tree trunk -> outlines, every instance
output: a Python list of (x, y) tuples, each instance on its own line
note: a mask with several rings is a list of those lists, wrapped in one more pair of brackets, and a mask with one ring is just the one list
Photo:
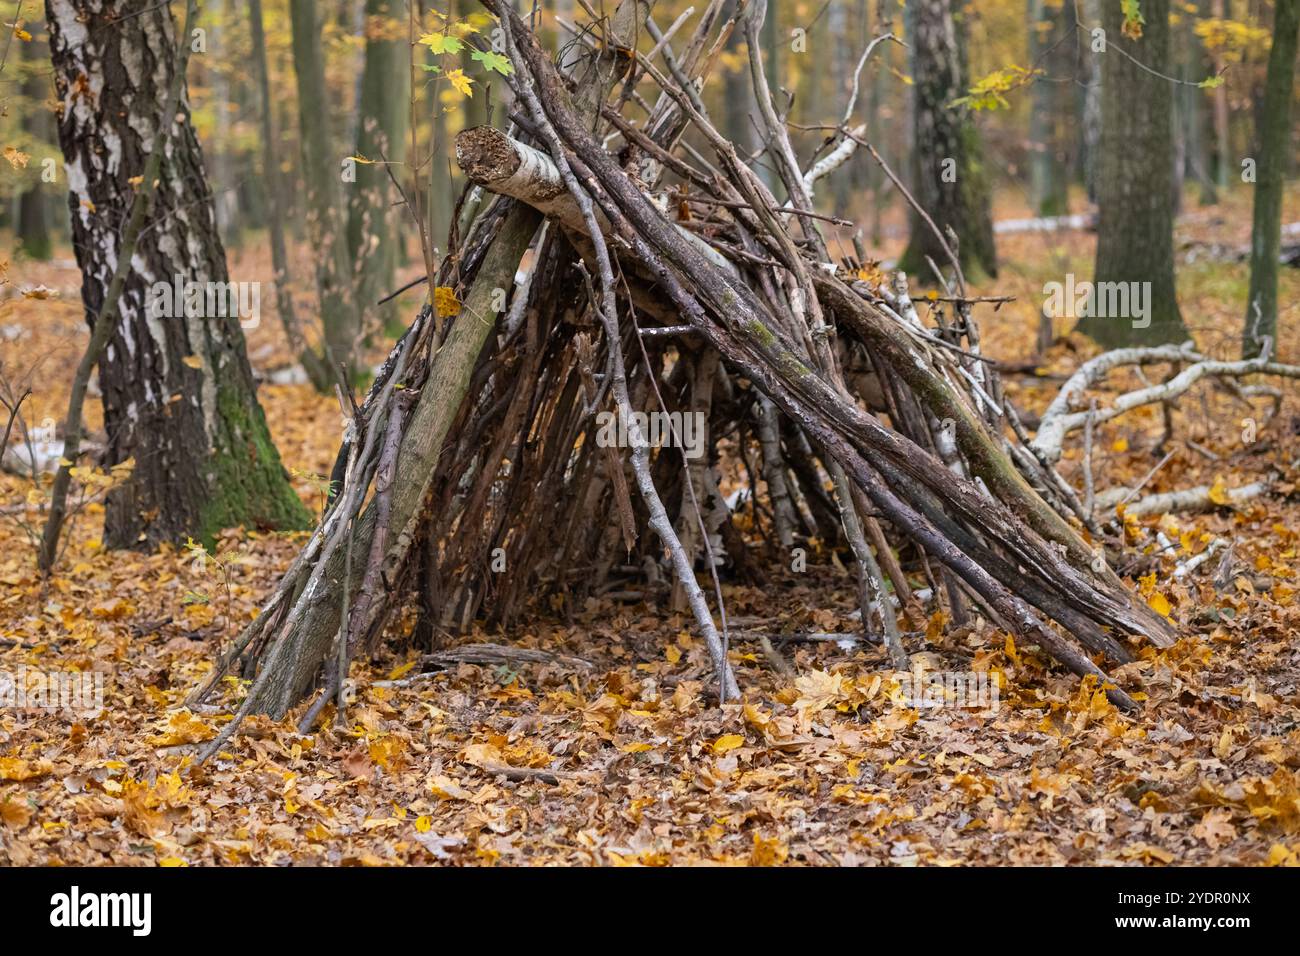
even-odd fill
[(282, 192), (277, 186), (280, 174), (276, 158), (276, 146), (279, 142), (271, 99), (262, 4), (261, 0), (249, 0), (249, 15), (253, 66), (258, 91), (262, 144), (261, 167), (267, 205), (267, 226), (273, 267), (277, 309), (291, 350), (298, 358), (310, 380), (318, 390), (325, 391), (334, 380), (321, 357), (314, 352), (304, 338), (297, 316), (292, 293), (292, 282), (284, 232), (285, 202)]
[(332, 145), (329, 101), (326, 90), (320, 27), (314, 0), (290, 0), (294, 69), (297, 80), (303, 175), (307, 196), (308, 233), (315, 250), (316, 276), (324, 333), (325, 355), (332, 372), (344, 368), (349, 379), (354, 369), (354, 353), (361, 327), (352, 285), (353, 276), (352, 259), (343, 227), (341, 182), (344, 175), (355, 171), (345, 161), (344, 151)]
[[(748, 120), (753, 108), (752, 97), (745, 79), (747, 74), (741, 65), (743, 36), (741, 30), (733, 30), (727, 41), (726, 48), (729, 56), (736, 58), (734, 63), (726, 68), (722, 77), (724, 113), (722, 118), (728, 137), (747, 153), (751, 151), (755, 135), (753, 127)], [(723, 16), (731, 17), (735, 15), (738, 0), (729, 0)]]
[[(1188, 169), (1199, 185), (1198, 203), (1202, 206), (1218, 204), (1218, 193), (1213, 171), (1213, 161), (1206, 121), (1211, 102), (1204, 91), (1193, 86), (1179, 88), (1184, 107), (1184, 119), (1188, 149)], [(1184, 79), (1196, 83), (1213, 74), (1212, 62), (1202, 40), (1195, 32), (1196, 20), (1187, 16), (1184, 20), (1183, 31), (1186, 45)], [(1209, 5), (1208, 0), (1198, 0), (1198, 15), (1202, 17), (1208, 15)]]
[[(1188, 161), (1188, 137), (1185, 88), (1171, 79), (1172, 132), (1171, 187), (1172, 214), (1175, 219), (1183, 213), (1183, 197)], [(1186, 29), (1175, 30), (1171, 22), (1168, 57), (1170, 78), (1187, 79), (1187, 60)], [(1179, 20), (1185, 24), (1185, 17)]]
[[(908, 0), (905, 10), (907, 40), (911, 46), (910, 66), (913, 104), (912, 193), (942, 231), (952, 227), (959, 239), (958, 255), (963, 268), (995, 275), (997, 270), (987, 172), (982, 161), (978, 135), (968, 109), (949, 105), (966, 92), (964, 30), (955, 0)], [(925, 258), (930, 257), (942, 270), (949, 266), (939, 238), (914, 211), (910, 219), (910, 240), (898, 267), (925, 283), (934, 278)]]
[[(831, 108), (839, 110), (840, 104), (847, 102), (851, 92), (856, 61), (856, 55), (853, 49), (854, 33), (850, 28), (850, 4), (847, 0), (831, 5), (827, 12), (828, 42), (832, 44), (833, 51), (831, 76), (836, 79), (830, 85), (832, 95), (828, 103)], [(849, 212), (852, 178), (845, 170), (845, 174), (833, 178), (830, 188), (833, 199), (833, 209), (844, 214)], [(812, 66), (809, 72), (819, 77), (824, 71)]]
[(357, 166), (355, 183), (348, 184), (348, 243), (356, 274), (356, 290), (359, 312), (375, 309), (377, 300), (392, 289), (397, 256), (396, 247), (402, 232), (398, 219), (399, 207), (394, 206), (389, 169), (382, 164), (383, 157), (393, 164), (392, 175), (401, 177), (406, 152), (409, 109), (409, 73), (407, 66), (406, 26), (400, 4), (393, 0), (365, 0), (365, 64), (361, 80), (360, 111), (356, 151), (359, 156), (376, 162)]
[(1243, 355), (1252, 358), (1261, 351), (1265, 336), (1277, 342), (1278, 280), (1282, 202), (1289, 143), (1292, 135), (1291, 120), (1300, 0), (1276, 0), (1272, 47), (1269, 55), (1263, 105), (1258, 117), (1257, 160), (1252, 232), (1250, 285), (1243, 337)]
[(1061, 52), (1069, 49), (1062, 41), (1064, 34), (1063, 8), (1050, 6), (1043, 0), (1027, 0), (1029, 55), (1030, 64), (1045, 73), (1033, 83), (1031, 94), (1029, 144), (1030, 150), (1031, 196), (1035, 215), (1045, 217), (1064, 215), (1068, 212), (1067, 178), (1062, 146), (1062, 93), (1069, 89), (1061, 83), (1060, 72), (1052, 67), (1062, 59)]
[[(1128, 292), (1129, 306), (1115, 314), (1096, 314), (1082, 318), (1076, 328), (1106, 347), (1136, 344), (1181, 343), (1189, 338), (1176, 299), (1173, 257), (1173, 131), (1171, 82), (1148, 71), (1169, 75), (1169, 0), (1146, 0), (1141, 7), (1146, 22), (1140, 41), (1123, 36), (1124, 14), (1119, 3), (1102, 4), (1107, 50), (1101, 54), (1103, 123), (1098, 174), (1099, 225), (1094, 282), (1098, 288), (1103, 283), (1120, 283)], [(1094, 313), (1107, 311), (1098, 294), (1093, 293)], [(1144, 316), (1134, 306), (1135, 296), (1145, 303)]]
[[(1227, 85), (1222, 84), (1213, 91), (1213, 122), (1215, 137), (1215, 150), (1214, 181), (1219, 190), (1227, 190), (1233, 169), (1236, 165), (1231, 151), (1230, 116)], [(1219, 19), (1231, 19), (1232, 14), (1230, 0), (1210, 0), (1212, 16)], [(1218, 73), (1222, 67), (1221, 56), (1216, 54), (1213, 59), (1214, 73)]]
[[(868, 141), (882, 144), (882, 148), (887, 148), (881, 111), (886, 100), (885, 83), (887, 58), (893, 55), (893, 46), (887, 43), (866, 66), (870, 76), (867, 92), (867, 105)], [(883, 242), (883, 217), (886, 206), (895, 195), (894, 189), (885, 190), (885, 175), (877, 164), (863, 157), (858, 167), (863, 173), (871, 200), (870, 242), (878, 248)], [(887, 32), (890, 21), (883, 11), (887, 0), (876, 0), (872, 14), (868, 14), (866, 0), (862, 0), (863, 16), (867, 21), (866, 36), (871, 37)]]
[[(199, 57), (199, 61), (206, 67), (203, 86), (209, 87), (215, 120), (208, 152), (211, 158), (209, 188), (213, 191), (217, 230), (234, 249), (240, 246), (239, 233), (245, 223), (240, 209), (234, 158), (232, 154), (231, 118), (232, 98), (231, 84), (223, 66), (215, 62), (215, 58)], [(207, 44), (210, 49), (221, 50), (226, 48), (223, 33), (232, 13), (226, 0), (217, 0), (212, 5), (212, 18), (208, 29)]]
[[(260, 529), (301, 528), (309, 516), (288, 483), (256, 397), (238, 314), (202, 296), (193, 308), (167, 309), (178, 304), (158, 291), (174, 288), (176, 276), (222, 298), (231, 288), (198, 142), (190, 121), (187, 97), (182, 98), (147, 228), (140, 237), (119, 306), (119, 322), (98, 365), (107, 443), (103, 464), (110, 467), (134, 459), (132, 477), (108, 496), (104, 538), (112, 548), (196, 539), (210, 541), (216, 530), (241, 524)], [(174, 25), (167, 6), (154, 6), (131, 17), (114, 16), (86, 0), (46, 0), (56, 87), (61, 103), (59, 137), (68, 169), (73, 240), (83, 278), (82, 299), (90, 323), (99, 313), (117, 259), (120, 230), (163, 114), (174, 65)]]
[[(23, 174), (24, 185), (18, 197), (16, 230), (19, 250), (30, 259), (45, 261), (51, 259), (53, 243), (51, 230), (49, 202), (38, 169), (32, 167)], [(45, 104), (50, 91), (48, 77), (42, 75), (44, 61), (41, 38), (34, 37), (30, 42), (21, 43), (24, 74), (22, 93), (25, 102), (22, 117), (22, 132), (35, 143), (46, 143), (51, 137), (51, 120)]]
[(1080, 95), (1080, 162), (1082, 177), (1089, 201), (1096, 204), (1098, 197), (1098, 168), (1100, 164), (1100, 145), (1102, 122), (1101, 95), (1101, 55), (1093, 51), (1091, 30), (1100, 26), (1099, 0), (1083, 0), (1082, 7), (1086, 29), (1080, 30), (1076, 47), (1082, 84)]

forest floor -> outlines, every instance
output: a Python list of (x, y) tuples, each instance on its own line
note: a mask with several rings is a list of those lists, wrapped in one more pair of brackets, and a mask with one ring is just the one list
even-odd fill
[[(92, 500), (77, 516), (55, 577), (40, 581), (29, 536), (43, 494), (27, 479), (0, 473), (0, 671), (90, 669), (104, 674), (104, 711), (96, 716), (0, 709), (0, 864), (673, 864), (1300, 864), (1300, 493), (1300, 402), (1292, 388), (1276, 416), (1203, 386), (1176, 413), (1172, 458), (1146, 484), (1147, 493), (1218, 482), (1230, 489), (1278, 472), (1272, 493), (1235, 509), (1139, 519), (1135, 531), (1161, 529), (1179, 548), (1151, 560), (1139, 586), (1183, 625), (1186, 638), (1166, 652), (1146, 651), (1116, 676), (1147, 695), (1141, 716), (1119, 714), (1096, 688), (1054, 668), (980, 618), (961, 628), (939, 617), (913, 623), (907, 649), (932, 668), (1003, 672), (998, 709), (908, 708), (879, 648), (824, 642), (781, 645), (799, 676), (790, 684), (775, 676), (757, 645), (737, 639), (731, 653), (746, 700), (720, 708), (710, 701), (708, 657), (688, 618), (643, 605), (591, 601), (566, 620), (541, 617), (501, 635), (476, 632), (463, 639), (534, 648), (588, 661), (457, 666), (422, 675), (419, 654), (389, 651), (375, 664), (353, 668), (359, 687), (344, 730), (297, 735), (292, 724), (254, 720), (202, 769), (192, 759), (233, 710), (244, 687), (231, 679), (211, 712), (191, 713), (181, 705), (220, 648), (258, 609), (306, 536), (229, 531), (206, 560), (180, 548), (148, 554), (104, 551), (99, 540), (102, 508)], [(71, 371), (84, 342), (75, 265), (66, 259), (49, 265), (11, 264), (0, 312), (0, 347), (10, 379), (35, 371), (27, 421), (62, 418)], [(1044, 281), (1091, 277), (1093, 235), (1000, 235), (1002, 276), (979, 289), (1018, 296), (999, 311), (981, 308), (985, 352), (1011, 362), (1029, 357)], [(773, 567), (768, 588), (724, 585), (730, 617), (774, 636), (852, 630), (853, 586), (842, 557), (816, 551), (804, 575)], [(259, 392), (275, 440), (302, 498), (317, 511), (339, 436), (337, 402), (303, 385), (265, 383)], [(1181, 260), (1178, 273), (1182, 310), (1202, 349), (1230, 354), (1240, 337), (1247, 265)], [(1138, 483), (1159, 460), (1160, 413), (1150, 409), (1100, 428), (1095, 459), (1099, 488)], [(1062, 329), (1038, 376), (1009, 375), (1006, 388), (1019, 407), (1041, 412), (1061, 379), (1095, 348)], [(1249, 196), (1233, 194), (1221, 207), (1188, 210), (1177, 237), (1245, 244)], [(1283, 269), (1280, 357), (1300, 362), (1300, 270)], [(1236, 564), (1224, 578), (1217, 558), (1179, 580), (1174, 565), (1219, 535), (1233, 540)], [(286, 360), (274, 317), (249, 333), (249, 354), (262, 375)], [(268, 262), (232, 254), (233, 277), (270, 279)], [(1062, 472), (1079, 484), (1078, 448), (1070, 449)], [(1243, 444), (1243, 418), (1260, 422), (1257, 440)], [(1300, 194), (1289, 196), (1288, 222), (1300, 218)]]

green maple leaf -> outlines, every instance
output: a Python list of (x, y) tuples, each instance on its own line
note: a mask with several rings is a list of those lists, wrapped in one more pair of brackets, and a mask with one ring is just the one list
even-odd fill
[(504, 76), (509, 76), (513, 71), (513, 66), (505, 55), (491, 51), (484, 51), (474, 50), (471, 55), (472, 60), (480, 62), (489, 70), (497, 72)]
[(429, 33), (420, 37), (418, 43), (427, 46), (434, 54), (459, 53), (464, 47), (463, 41), (455, 36), (445, 33)]

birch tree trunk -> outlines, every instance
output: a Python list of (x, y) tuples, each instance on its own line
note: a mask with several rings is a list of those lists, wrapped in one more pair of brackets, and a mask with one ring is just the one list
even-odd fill
[[(119, 320), (98, 367), (107, 443), (103, 464), (110, 467), (134, 459), (132, 477), (108, 496), (104, 539), (110, 547), (149, 546), (165, 541), (208, 540), (219, 529), (241, 524), (260, 529), (300, 528), (308, 523), (308, 514), (288, 483), (257, 400), (238, 316), (208, 301), (173, 318), (159, 315), (150, 302), (155, 283), (195, 282), (228, 291), (229, 278), (199, 146), (183, 94), (167, 148), (148, 225), (140, 237), (119, 306)], [(66, 162), (73, 241), (82, 275), (82, 299), (89, 323), (99, 314), (117, 259), (121, 230), (161, 120), (175, 63), (175, 29), (168, 6), (152, 6), (128, 18), (89, 0), (46, 0), (51, 52), (60, 107), (59, 139)]]

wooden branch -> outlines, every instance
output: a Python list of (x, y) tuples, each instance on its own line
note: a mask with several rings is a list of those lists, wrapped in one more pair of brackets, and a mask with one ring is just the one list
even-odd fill
[[(1267, 347), (1258, 358), (1236, 361), (1211, 360), (1191, 349), (1191, 342), (1180, 346), (1162, 346), (1119, 349), (1103, 353), (1083, 364), (1062, 387), (1044, 414), (1032, 446), (1039, 455), (1052, 463), (1060, 459), (1065, 436), (1091, 422), (1094, 426), (1116, 418), (1137, 407), (1176, 399), (1204, 377), (1237, 378), (1253, 374), (1263, 374), (1300, 379), (1300, 366), (1279, 364), (1270, 361)], [(1122, 366), (1156, 364), (1165, 362), (1188, 362), (1187, 367), (1166, 382), (1122, 394), (1107, 405), (1096, 410), (1071, 411), (1072, 406), (1081, 400), (1084, 392), (1111, 371)]]

